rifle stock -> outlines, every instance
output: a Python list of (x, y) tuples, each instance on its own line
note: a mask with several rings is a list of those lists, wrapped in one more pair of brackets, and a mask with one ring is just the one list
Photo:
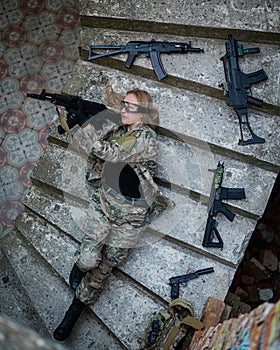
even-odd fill
[[(208, 218), (206, 227), (203, 241), (202, 245), (205, 247), (216, 248), (223, 248), (223, 241), (217, 229), (216, 224), (216, 220), (210, 217), (211, 218)], [(217, 241), (214, 241), (215, 237)]]
[[(239, 120), (239, 125), (241, 138), (239, 140), (239, 144), (245, 146), (245, 145), (256, 144), (260, 144), (265, 143), (265, 139), (256, 135), (253, 131), (249, 122), (247, 110), (247, 108), (234, 108), (234, 109), (238, 116)], [(251, 137), (245, 140), (243, 131), (247, 130), (245, 129), (246, 127), (249, 132), (250, 136)], [(249, 97), (252, 98), (252, 97), (253, 96)]]

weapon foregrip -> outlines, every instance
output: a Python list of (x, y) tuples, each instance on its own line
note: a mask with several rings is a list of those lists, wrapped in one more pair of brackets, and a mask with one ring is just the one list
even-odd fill
[(211, 211), (212, 211), (213, 216), (217, 216), (218, 213), (221, 213), (226, 216), (228, 220), (233, 221), (235, 214), (233, 214), (230, 210), (226, 208), (222, 202), (223, 199), (227, 199), (220, 196), (219, 200), (215, 200)]
[(254, 48), (248, 48), (244, 49), (244, 53), (247, 54), (261, 53), (260, 52), (260, 48), (258, 47)]
[(224, 206), (220, 206), (222, 207), (219, 209), (220, 210), (218, 211), (226, 216), (228, 220), (232, 221), (234, 220), (235, 214), (234, 214), (228, 209)]
[(252, 96), (247, 96), (247, 98), (248, 102), (258, 107), (262, 107), (263, 103), (263, 100), (256, 98)]

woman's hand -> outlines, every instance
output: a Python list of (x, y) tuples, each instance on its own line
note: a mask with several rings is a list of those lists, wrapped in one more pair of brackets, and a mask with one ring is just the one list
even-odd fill
[(92, 129), (92, 125), (90, 124), (88, 124), (84, 127), (81, 128), (86, 131), (90, 129), (91, 127)]

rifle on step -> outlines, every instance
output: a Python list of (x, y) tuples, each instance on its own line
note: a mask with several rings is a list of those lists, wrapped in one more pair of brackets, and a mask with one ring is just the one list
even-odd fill
[[(221, 186), (224, 170), (224, 163), (219, 162), (215, 171), (213, 183), (208, 208), (208, 217), (203, 241), (202, 245), (205, 247), (223, 248), (223, 242), (221, 237), (217, 229), (216, 217), (218, 213), (222, 213), (226, 216), (228, 220), (233, 221), (235, 215), (230, 210), (226, 208), (222, 202), (224, 200), (233, 199), (237, 200), (241, 199), (245, 199), (245, 192), (244, 188), (227, 188)], [(214, 241), (216, 237), (216, 241)]]
[[(125, 68), (130, 69), (136, 57), (144, 54), (150, 59), (155, 73), (158, 79), (161, 80), (167, 76), (167, 74), (164, 69), (160, 56), (161, 53), (173, 53), (204, 52), (204, 50), (200, 48), (193, 48), (190, 40), (189, 43), (172, 42), (164, 41), (157, 41), (153, 39), (150, 41), (128, 41), (125, 45), (121, 46), (92, 45), (90, 45), (88, 49), (89, 53), (88, 60), (91, 60), (107, 56), (111, 56), (117, 54), (128, 53), (128, 57), (125, 63)], [(96, 49), (100, 49), (113, 50), (102, 54), (97, 54), (92, 51)]]
[[(246, 74), (242, 72), (239, 66), (238, 57), (243, 56), (246, 54), (252, 54), (261, 52), (259, 48), (252, 48), (244, 49), (242, 45), (237, 42), (230, 34), (225, 44), (226, 48), (226, 54), (220, 58), (223, 62), (226, 84), (227, 104), (232, 107), (233, 107), (238, 116), (240, 129), (241, 138), (238, 143), (241, 145), (264, 143), (265, 139), (258, 136), (254, 133), (249, 122), (247, 109), (248, 103), (250, 103), (258, 107), (262, 107), (264, 101), (247, 94), (253, 84), (266, 80), (268, 78), (264, 70), (262, 69), (252, 73)], [(243, 131), (248, 131), (249, 138), (245, 141)]]

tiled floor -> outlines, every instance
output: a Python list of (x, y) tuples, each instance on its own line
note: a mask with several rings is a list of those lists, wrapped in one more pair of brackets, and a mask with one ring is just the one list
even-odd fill
[(30, 186), (30, 174), (47, 144), (47, 136), (51, 122), (56, 118), (55, 107), (49, 103), (36, 100), (26, 97), (27, 93), (40, 93), (43, 88), (52, 93), (60, 93), (71, 72), (78, 57), (79, 31), (79, 0), (0, 0), (0, 114), (1, 118), (0, 133), (0, 206), (0, 236), (10, 231), (14, 226), (14, 220), (22, 210), (22, 199)]

